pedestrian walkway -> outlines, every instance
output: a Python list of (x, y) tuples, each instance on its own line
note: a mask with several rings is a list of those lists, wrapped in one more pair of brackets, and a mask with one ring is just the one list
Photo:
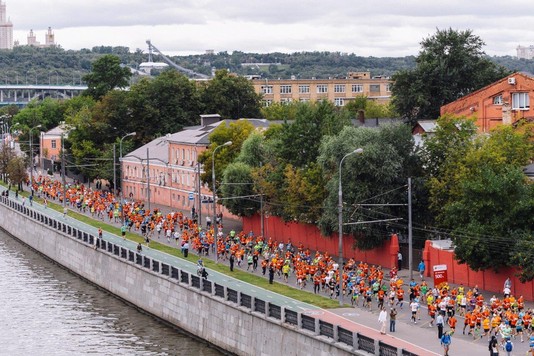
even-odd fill
[[(430, 354), (441, 352), (436, 327), (430, 328), (425, 306), (421, 306), (420, 321), (417, 325), (410, 323), (410, 314), (407, 307), (400, 309), (397, 319), (397, 330), (395, 334), (379, 335), (378, 314), (376, 309), (369, 311), (362, 308), (345, 308), (330, 310), (325, 310), (309, 305), (305, 305), (293, 300), (279, 299), (280, 295), (267, 294), (270, 301), (296, 311), (302, 311), (314, 316), (319, 316), (324, 320), (340, 324), (350, 330), (356, 329), (363, 333), (370, 333), (371, 337), (382, 340), (392, 345), (403, 340), (423, 348)], [(462, 335), (458, 331), (453, 337), (453, 344), (450, 351), (455, 355), (455, 350), (463, 350), (470, 355), (487, 354), (487, 342), (486, 338), (473, 340), (471, 336)], [(248, 285), (222, 274), (210, 271), (210, 279), (236, 289), (249, 288), (259, 295), (263, 295), (266, 290)], [(170, 256), (165, 256), (159, 259), (165, 262), (176, 264), (188, 272), (195, 272), (194, 265), (186, 261)], [(228, 232), (231, 228), (239, 232), (239, 222), (225, 221), (224, 231)], [(528, 348), (526, 343), (522, 344), (516, 341), (514, 353), (518, 352), (525, 353)], [(173, 241), (169, 242), (161, 235), (159, 239), (155, 233), (154, 240), (162, 244), (177, 247)], [(116, 243), (120, 243), (122, 239), (114, 235), (105, 233), (104, 238)], [(409, 270), (401, 270), (398, 274), (405, 282), (409, 282)], [(296, 278), (292, 275), (288, 281), (288, 285), (296, 288)], [(157, 255), (151, 255), (159, 252), (144, 248), (143, 252), (152, 257)], [(152, 206), (159, 208), (165, 213), (175, 209), (163, 206)], [(125, 246), (134, 250), (136, 244), (130, 241), (125, 241)], [(120, 223), (109, 222), (105, 217), (105, 224), (120, 226)], [(482, 292), (487, 301), (493, 293)], [(464, 326), (461, 317), (458, 324), (460, 329)], [(71, 220), (75, 227), (80, 228), (77, 221)], [(309, 285), (305, 289), (311, 292), (313, 286)], [(526, 308), (533, 308), (532, 303), (527, 303)], [(239, 269), (245, 270), (247, 264), (243, 264)], [(91, 233), (96, 234), (96, 229), (91, 227)], [(228, 264), (228, 261), (221, 260), (221, 264)], [(214, 258), (213, 254), (202, 258)], [(254, 274), (261, 275), (260, 268)], [(420, 277), (414, 271), (414, 276)]]

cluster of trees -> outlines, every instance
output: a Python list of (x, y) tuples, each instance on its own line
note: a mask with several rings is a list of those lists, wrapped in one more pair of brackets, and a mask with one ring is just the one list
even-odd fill
[[(534, 212), (534, 184), (524, 175), (523, 168), (534, 155), (534, 124), (525, 124), (519, 128), (500, 127), (488, 135), (478, 135), (473, 120), (463, 117), (440, 117), (436, 136), (428, 137), (424, 146), (415, 147), (409, 126), (402, 124), (384, 125), (376, 129), (355, 127), (329, 103), (324, 102), (299, 106), (293, 123), (272, 124), (266, 131), (253, 130), (252, 124), (241, 122), (219, 127), (212, 134), (210, 148), (200, 158), (207, 168), (202, 180), (211, 184), (211, 161), (214, 148), (231, 140), (233, 144), (217, 151), (216, 163), (217, 177), (222, 177), (218, 191), (224, 205), (235, 215), (248, 216), (261, 212), (281, 217), (287, 221), (299, 221), (317, 225), (326, 236), (338, 230), (338, 204), (339, 164), (342, 157), (358, 148), (364, 149), (362, 155), (351, 155), (343, 162), (341, 179), (343, 190), (343, 222), (349, 223), (407, 217), (407, 178), (412, 176), (415, 242), (421, 242), (432, 236), (453, 239), (459, 261), (468, 263), (475, 270), (515, 265), (521, 267), (524, 280), (534, 278), (534, 247), (527, 245), (533, 240)], [(406, 235), (406, 222), (383, 221), (378, 223), (346, 225), (343, 232), (355, 235), (358, 248), (367, 249), (377, 247), (394, 232)]]
[[(126, 133), (136, 132), (136, 136), (124, 142), (123, 153), (166, 134), (179, 131), (185, 126), (197, 124), (201, 113), (219, 113), (223, 118), (262, 117), (280, 122), (258, 131), (248, 121), (237, 121), (217, 127), (210, 136), (210, 148), (198, 158), (205, 170), (202, 180), (211, 186), (211, 161), (216, 147), (215, 176), (223, 178), (215, 184), (224, 204), (236, 215), (247, 216), (263, 211), (290, 221), (298, 221), (316, 224), (326, 236), (337, 230), (338, 186), (341, 179), (343, 190), (343, 216), (344, 232), (355, 235), (358, 248), (369, 249), (378, 246), (394, 232), (405, 233), (405, 222), (385, 221), (372, 224), (355, 224), (371, 220), (389, 220), (406, 216), (407, 179), (412, 176), (415, 231), (415, 242), (421, 242), (433, 235), (453, 238), (458, 258), (475, 269), (497, 268), (510, 265), (521, 266), (524, 279), (534, 279), (534, 235), (534, 186), (522, 172), (523, 166), (534, 157), (533, 147), (534, 127), (526, 121), (515, 126), (497, 129), (488, 136), (479, 136), (470, 118), (441, 117), (436, 135), (427, 139), (424, 147), (415, 147), (410, 124), (382, 125), (376, 129), (354, 127), (352, 120), (364, 111), (366, 117), (394, 117), (400, 114), (409, 124), (422, 118), (436, 118), (440, 105), (466, 94), (506, 74), (506, 70), (490, 62), (481, 50), (483, 42), (469, 31), (438, 30), (436, 34), (424, 40), (414, 68), (395, 74), (393, 105), (378, 105), (361, 97), (341, 109), (328, 102), (282, 104), (263, 108), (249, 81), (222, 69), (208, 82), (194, 82), (174, 70), (164, 71), (155, 78), (144, 78), (131, 85), (129, 71), (122, 67), (119, 55), (125, 55), (126, 50), (101, 47), (88, 52), (98, 56), (83, 79), (89, 85), (85, 95), (65, 101), (46, 100), (32, 103), (23, 109), (4, 108), (0, 114), (23, 134), (18, 137), (22, 143), (29, 140), (29, 132), (38, 142), (38, 130), (30, 130), (40, 125), (40, 130), (47, 130), (64, 122), (70, 131), (65, 143), (70, 163), (88, 178), (100, 177), (110, 179), (113, 171), (113, 148)], [(15, 179), (17, 167), (26, 162), (11, 163), (14, 157), (4, 149), (0, 158), (0, 169)], [(363, 155), (351, 155), (340, 165), (342, 157), (358, 148), (363, 150)], [(338, 54), (338, 63), (345, 63), (347, 56)], [(235, 63), (244, 60), (235, 53)], [(321, 52), (320, 57), (331, 58), (330, 54)], [(231, 140), (231, 145), (218, 147)]]
[[(198, 83), (191, 80), (174, 70), (169, 70), (154, 78), (144, 78), (129, 87), (129, 90), (121, 90), (129, 86), (130, 71), (121, 66), (120, 59), (114, 55), (107, 54), (100, 57), (93, 63), (92, 71), (83, 77), (88, 86), (84, 95), (68, 100), (55, 100), (48, 98), (39, 102), (33, 102), (19, 111), (16, 107), (4, 108), (11, 126), (21, 132), (20, 141), (28, 143), (30, 130), (34, 141), (39, 142), (38, 131), (46, 131), (57, 126), (62, 122), (67, 126), (69, 133), (65, 140), (65, 146), (69, 154), (70, 163), (74, 169), (90, 179), (99, 177), (109, 179), (113, 178), (113, 145), (118, 145), (121, 137), (131, 132), (136, 132), (136, 136), (124, 144), (124, 153), (163, 135), (180, 131), (185, 126), (199, 124), (201, 113), (218, 113), (224, 118), (234, 119), (240, 116), (255, 117), (259, 115), (260, 97), (256, 94), (250, 82), (242, 77), (231, 75), (226, 70), (218, 71), (212, 80)], [(27, 144), (22, 144), (24, 151), (30, 150)], [(39, 129), (29, 130), (39, 125)]]
[[(227, 69), (231, 72), (241, 75), (259, 75), (269, 79), (297, 77), (302, 78), (315, 78), (345, 77), (350, 71), (371, 71), (373, 76), (378, 75), (392, 76), (401, 71), (410, 71), (419, 66), (416, 56), (396, 57), (365, 57), (352, 53), (331, 52), (261, 53), (248, 53), (237, 51), (230, 53), (225, 51), (214, 54), (207, 54), (176, 56), (167, 56), (179, 65), (210, 76), (212, 69)], [(34, 83), (45, 84), (80, 84), (82, 76), (90, 72), (94, 61), (104, 55), (114, 55), (119, 57), (121, 62), (129, 67), (137, 69), (142, 62), (148, 61), (148, 53), (138, 48), (134, 50), (123, 46), (102, 46), (76, 51), (63, 49), (59, 46), (41, 48), (30, 46), (18, 46), (10, 50), (0, 50), (0, 82), (12, 84)], [(512, 71), (521, 71), (534, 73), (534, 60), (518, 59), (510, 56), (492, 57), (483, 55), (483, 59)], [(243, 63), (272, 63), (267, 66), (242, 66)], [(141, 77), (134, 75), (131, 82), (135, 82)], [(153, 60), (164, 61), (155, 55)], [(463, 60), (464, 54), (460, 54), (459, 61)]]

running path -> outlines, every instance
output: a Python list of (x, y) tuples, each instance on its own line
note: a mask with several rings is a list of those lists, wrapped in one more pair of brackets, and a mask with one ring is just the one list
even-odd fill
[[(266, 289), (255, 286), (209, 269), (209, 275), (208, 280), (226, 286), (232, 289), (241, 291), (247, 294), (294, 311), (308, 313), (335, 325), (339, 325), (349, 330), (358, 332), (366, 336), (376, 339), (381, 339), (385, 342), (391, 345), (405, 349), (418, 355), (437, 355), (438, 348), (434, 348), (435, 352), (430, 351), (400, 339), (387, 339), (376, 330), (362, 324), (354, 322), (342, 316), (320, 308), (273, 292)], [(192, 274), (196, 274), (196, 264), (174, 256), (143, 246), (142, 254), (152, 258), (176, 267)], [(92, 227), (69, 216), (64, 217), (63, 213), (47, 208), (42, 205), (35, 202), (31, 207), (26, 199), (26, 206), (58, 220), (62, 220), (80, 230), (98, 236), (98, 228)], [(113, 234), (107, 232), (103, 232), (103, 239), (135, 251), (137, 246), (137, 243)], [(15, 199), (14, 195), (10, 195), (10, 199)], [(0, 190), (6, 190), (3, 186)], [(22, 202), (21, 197), (17, 201)], [(166, 239), (159, 239), (163, 241)]]

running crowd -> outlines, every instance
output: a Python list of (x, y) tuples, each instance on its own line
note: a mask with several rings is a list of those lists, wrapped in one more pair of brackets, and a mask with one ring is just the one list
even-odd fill
[[(486, 337), (490, 344), (490, 351), (499, 347), (508, 352), (512, 340), (529, 341), (530, 351), (534, 356), (534, 328), (532, 321), (534, 310), (525, 308), (523, 296), (511, 295), (511, 283), (508, 279), (504, 285), (502, 299), (495, 295), (486, 301), (477, 287), (467, 288), (463, 286), (452, 287), (445, 283), (432, 288), (423, 280), (419, 283), (412, 279), (406, 286), (403, 280), (397, 276), (397, 268), (390, 269), (387, 282), (381, 267), (349, 259), (341, 266), (327, 253), (313, 252), (301, 245), (295, 247), (289, 238), (286, 242), (267, 239), (250, 233), (231, 231), (223, 234), (222, 217), (218, 215), (214, 225), (208, 220), (205, 227), (199, 226), (194, 212), (190, 218), (179, 211), (165, 214), (159, 210), (148, 211), (140, 201), (130, 201), (123, 204), (110, 192), (88, 188), (81, 184), (73, 184), (66, 187), (64, 196), (61, 183), (39, 175), (32, 188), (39, 198), (43, 198), (46, 207), (48, 199), (63, 202), (64, 197), (67, 204), (83, 213), (90, 213), (93, 217), (111, 222), (124, 222), (121, 228), (124, 236), (126, 230), (142, 233), (148, 246), (151, 239), (165, 238), (169, 242), (173, 242), (187, 254), (190, 248), (200, 255), (208, 255), (216, 251), (220, 260), (228, 260), (232, 271), (235, 265), (253, 273), (259, 270), (273, 283), (275, 276), (287, 283), (291, 274), (296, 275), (296, 287), (303, 289), (310, 285), (316, 294), (322, 293), (336, 299), (340, 293), (350, 299), (352, 305), (370, 309), (385, 310), (386, 304), (390, 307), (390, 333), (395, 331), (396, 308), (403, 309), (405, 302), (411, 313), (411, 322), (415, 324), (423, 317), (422, 306), (426, 306), (430, 326), (437, 326), (440, 341), (445, 336), (452, 336), (460, 327), (463, 333), (476, 339)], [(463, 325), (458, 325), (458, 316), (464, 320)], [(215, 240), (215, 227), (219, 233)]]

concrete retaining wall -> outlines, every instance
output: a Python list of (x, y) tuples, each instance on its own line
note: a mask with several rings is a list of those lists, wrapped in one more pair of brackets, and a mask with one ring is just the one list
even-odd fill
[[(110, 244), (96, 251), (91, 244), (95, 238), (64, 225), (61, 219), (51, 221), (28, 208), (14, 205), (10, 207), (0, 203), (0, 226), (9, 233), (63, 266), (144, 310), (185, 330), (227, 351), (240, 355), (369, 355), (365, 352), (357, 351), (345, 344), (337, 342), (330, 338), (318, 335), (317, 329), (313, 332), (300, 329), (296, 326), (281, 322), (286, 316), (282, 308), (280, 319), (270, 317), (269, 305), (266, 303), (267, 310), (262, 313), (230, 301), (226, 296), (230, 290), (218, 288), (210, 283), (210, 292), (202, 292), (191, 284), (199, 279), (182, 271), (169, 269), (168, 276), (163, 275), (162, 265), (147, 258), (149, 268), (145, 265), (146, 261), (135, 253)], [(187, 283), (183, 283), (182, 274), (188, 277)], [(225, 293), (223, 298), (215, 295)], [(3, 202), (9, 202), (2, 197)]]

